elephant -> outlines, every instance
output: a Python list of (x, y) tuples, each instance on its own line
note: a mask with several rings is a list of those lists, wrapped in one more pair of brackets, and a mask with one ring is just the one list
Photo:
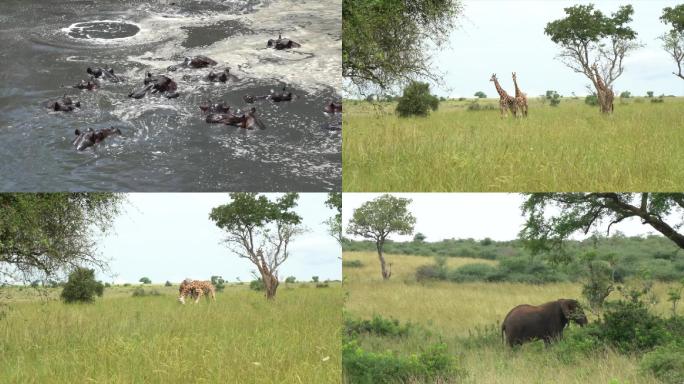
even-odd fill
[(501, 326), (502, 338), (510, 346), (520, 345), (526, 342), (541, 339), (547, 346), (553, 341), (562, 338), (563, 329), (572, 321), (581, 326), (587, 325), (588, 321), (579, 303), (572, 299), (560, 299), (537, 306), (524, 304), (513, 308), (506, 316)]

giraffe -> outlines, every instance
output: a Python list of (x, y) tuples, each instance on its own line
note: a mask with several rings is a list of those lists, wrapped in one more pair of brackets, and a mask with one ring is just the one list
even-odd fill
[(215, 288), (211, 282), (207, 281), (202, 281), (186, 279), (179, 285), (179, 296), (178, 301), (185, 305), (185, 297), (189, 296), (195, 299), (195, 303), (198, 303), (202, 296), (202, 295), (206, 295), (208, 300), (210, 296), (215, 302)]
[(602, 112), (606, 113), (613, 112), (614, 108), (613, 99), (614, 101), (614, 93), (611, 88), (606, 85), (601, 76), (598, 70), (598, 66), (595, 62), (592, 67), (596, 80), (597, 90), (597, 94), (599, 101), (600, 107)]
[(508, 109), (512, 112), (514, 116), (518, 117), (518, 109), (516, 99), (507, 94), (507, 93), (500, 85), (496, 76), (496, 74), (492, 74), (490, 81), (494, 82), (497, 91), (500, 97), (499, 106), (500, 106), (501, 116), (508, 115)]
[(516, 72), (512, 72), (512, 77), (515, 87), (515, 96), (518, 108), (523, 114), (523, 116), (527, 117), (528, 111), (528, 106), (527, 97), (526, 93), (523, 93), (518, 86)]

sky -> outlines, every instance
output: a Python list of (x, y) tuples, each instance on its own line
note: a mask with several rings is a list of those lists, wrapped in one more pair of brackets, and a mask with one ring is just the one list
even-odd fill
[[(154, 283), (177, 282), (187, 278), (207, 280), (213, 275), (219, 275), (229, 281), (237, 281), (237, 276), (243, 281), (253, 281), (251, 272), (257, 269), (247, 260), (236, 256), (221, 242), (224, 237), (223, 233), (209, 218), (210, 209), (231, 201), (227, 193), (136, 193), (128, 195), (128, 203), (125, 207), (125, 212), (114, 221), (112, 233), (101, 239), (98, 248), (101, 257), (109, 259), (109, 272), (98, 272), (98, 279), (108, 282), (123, 283), (135, 283), (142, 277), (149, 277)], [(295, 276), (299, 280), (310, 281), (312, 276), (319, 276), (321, 280), (332, 279), (341, 280), (341, 250), (337, 241), (328, 235), (323, 221), (334, 215), (334, 211), (323, 205), (328, 195), (324, 193), (302, 193), (295, 211), (303, 217), (303, 224), (309, 231), (290, 242), (290, 257), (281, 267), (279, 277)], [(272, 198), (278, 194), (265, 194)]]
[[(471, 238), (480, 240), (486, 237), (499, 241), (515, 240), (524, 222), (520, 208), (524, 198), (521, 194), (487, 193), (392, 193), (393, 196), (413, 199), (408, 208), (416, 219), (414, 233), (423, 233), (427, 237), (426, 241), (437, 241), (450, 238), (461, 239)], [(343, 228), (346, 229), (354, 210), (364, 203), (381, 195), (374, 193), (344, 193), (343, 198)], [(628, 236), (639, 236), (649, 234), (659, 234), (649, 226), (643, 225), (636, 219), (628, 219), (610, 228), (612, 233), (619, 231)], [(391, 235), (390, 239), (397, 241), (411, 240), (412, 236)], [(573, 239), (581, 239), (586, 236), (576, 235)], [(606, 225), (600, 227), (604, 234)]]
[(632, 4), (635, 10), (631, 26), (638, 34), (638, 40), (645, 46), (631, 53), (625, 60), (625, 72), (614, 84), (615, 95), (626, 90), (635, 95), (644, 95), (650, 90), (657, 94), (684, 96), (684, 81), (671, 74), (677, 68), (674, 61), (661, 47), (661, 42), (655, 39), (664, 33), (667, 27), (658, 20), (664, 7), (679, 4), (681, 0), (670, 1), (648, 0), (613, 1), (609, 0), (594, 1), (534, 0), (521, 1), (499, 0), (464, 1), (464, 10), (457, 22), (458, 26), (450, 35), (447, 45), (432, 53), (434, 67), (444, 74), (444, 87), (432, 87), (432, 92), (440, 96), (461, 97), (472, 97), (476, 91), (484, 91), (488, 97), (497, 97), (493, 83), (489, 81), (492, 73), (496, 73), (504, 88), (511, 94), (515, 93), (510, 72), (517, 72), (520, 89), (530, 96), (539, 96), (547, 90), (557, 90), (561, 95), (570, 96), (573, 91), (579, 96), (587, 94), (586, 86), (590, 82), (581, 74), (577, 74), (555, 58), (561, 49), (543, 33), (547, 23), (565, 16), (563, 8), (577, 4), (593, 3), (606, 14), (611, 14), (621, 5)]

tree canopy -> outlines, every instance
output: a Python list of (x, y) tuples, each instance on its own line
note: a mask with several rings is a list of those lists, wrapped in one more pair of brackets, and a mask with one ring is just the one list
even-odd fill
[[(636, 41), (637, 33), (629, 27), (635, 9), (630, 5), (620, 6), (617, 11), (608, 16), (594, 7), (593, 3), (586, 5), (575, 5), (564, 9), (567, 17), (547, 23), (544, 33), (562, 48), (559, 57), (561, 61), (575, 72), (584, 74), (592, 82), (599, 95), (602, 91), (601, 83), (603, 82), (607, 88), (611, 88), (613, 83), (624, 71), (623, 59), (626, 55), (641, 46)], [(612, 108), (612, 98), (609, 106), (601, 104), (603, 112), (609, 112)], [(597, 67), (594, 72), (593, 65)]]
[(0, 280), (5, 279), (28, 281), (37, 274), (41, 274), (45, 277), (77, 267), (91, 265), (103, 268), (107, 265), (96, 253), (96, 241), (94, 237), (98, 231), (106, 232), (115, 218), (120, 212), (124, 199), (123, 195), (108, 193), (2, 193), (0, 197)]
[(454, 25), (455, 17), (461, 10), (460, 0), (343, 0), (342, 13), (343, 24), (342, 28), (343, 44), (342, 61), (343, 75), (361, 90), (373, 84), (383, 90), (419, 77), (436, 79), (434, 72), (430, 67), (430, 60), (427, 50), (428, 42), (438, 46), (444, 42)]
[(387, 280), (391, 275), (391, 270), (386, 267), (386, 263), (383, 254), (383, 247), (385, 242), (390, 235), (394, 233), (401, 235), (412, 235), (416, 218), (408, 211), (407, 207), (411, 203), (411, 199), (400, 198), (385, 194), (375, 199), (364, 203), (358, 208), (354, 210), (352, 218), (347, 228), (347, 233), (353, 235), (364, 237), (375, 241), (381, 266), (382, 277)]
[[(522, 213), (528, 218), (520, 235), (528, 244), (532, 250), (537, 252), (559, 249), (565, 240), (575, 233), (580, 231), (586, 234), (600, 224), (608, 224), (607, 231), (627, 218), (638, 218), (644, 224), (650, 226), (680, 247), (684, 249), (684, 235), (678, 231), (684, 220), (684, 194), (680, 193), (536, 193), (527, 195), (527, 199), (522, 206)], [(676, 224), (667, 220), (680, 220)]]
[(231, 250), (240, 257), (249, 260), (258, 270), (264, 283), (267, 298), (271, 299), (275, 297), (278, 281), (277, 270), (289, 257), (288, 247), (291, 240), (297, 235), (305, 231), (300, 227), (301, 217), (293, 210), (299, 197), (298, 193), (287, 193), (271, 202), (266, 196), (253, 193), (230, 193), (231, 202), (211, 209), (210, 217), (226, 234), (225, 241)]
[(326, 201), (325, 204), (328, 208), (336, 210), (336, 214), (325, 222), (328, 227), (328, 233), (334, 238), (341, 244), (343, 239), (342, 232), (342, 193), (338, 192), (330, 192)]
[(683, 67), (684, 61), (684, 4), (681, 4), (674, 7), (667, 7), (663, 9), (663, 13), (660, 18), (663, 23), (670, 25), (671, 29), (659, 38), (663, 41), (663, 47), (673, 59), (677, 66), (677, 72), (672, 73), (682, 79), (684, 79)]

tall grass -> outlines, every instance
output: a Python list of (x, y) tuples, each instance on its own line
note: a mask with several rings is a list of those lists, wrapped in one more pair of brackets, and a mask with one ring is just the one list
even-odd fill
[(91, 305), (67, 305), (55, 300), (42, 301), (21, 299), (12, 303), (6, 317), (0, 321), (0, 378), (3, 383), (189, 383), (337, 383), (341, 374), (340, 339), (342, 292), (339, 284), (332, 284), (329, 289), (281, 287), (275, 302), (267, 302), (260, 293), (251, 291), (245, 286), (233, 286), (218, 294), (216, 302), (182, 306), (176, 300), (177, 288), (156, 287), (163, 295), (138, 298), (130, 297), (133, 287), (106, 290), (104, 298)]
[[(585, 105), (582, 100), (564, 99), (558, 108), (531, 101), (529, 118), (525, 119), (501, 119), (498, 110), (466, 111), (467, 102), (448, 101), (441, 104), (440, 109), (426, 118), (399, 118), (393, 113), (395, 104), (387, 103), (379, 110), (373, 109), (368, 103), (350, 102), (345, 105), (343, 147), (343, 191), (603, 191), (608, 190), (631, 191), (638, 190), (667, 191), (684, 189), (684, 168), (674, 165), (684, 162), (684, 98), (667, 98), (663, 104), (644, 102), (616, 103), (613, 116), (601, 116), (596, 108)], [(490, 99), (479, 103), (493, 104), (497, 101)]]
[[(374, 351), (392, 350), (400, 354), (416, 353), (433, 342), (446, 342), (451, 353), (457, 356), (469, 374), (467, 383), (612, 383), (657, 383), (656, 378), (638, 371), (638, 358), (615, 353), (609, 349), (584, 358), (570, 360), (557, 351), (558, 345), (546, 349), (542, 342), (527, 344), (513, 352), (502, 344), (499, 325), (510, 309), (519, 304), (539, 304), (561, 298), (581, 298), (581, 286), (575, 283), (560, 283), (537, 285), (514, 283), (468, 283), (434, 282), (423, 284), (416, 282), (413, 274), (418, 266), (432, 262), (432, 258), (404, 255), (387, 255), (388, 261), (393, 263), (393, 274), (390, 280), (382, 281), (376, 254), (369, 252), (344, 253), (343, 260), (361, 260), (363, 268), (344, 268), (345, 286), (348, 296), (344, 309), (353, 318), (369, 319), (376, 315), (420, 325), (434, 332), (429, 336), (419, 332), (400, 339), (371, 336), (360, 338), (361, 347)], [(668, 286), (664, 284), (656, 284), (654, 289), (662, 301), (655, 306), (655, 312), (663, 314), (669, 313), (669, 303), (664, 300)], [(449, 258), (452, 266), (483, 262), (470, 258)], [(619, 296), (614, 293), (609, 299), (615, 299)], [(590, 321), (596, 319), (589, 313)]]

